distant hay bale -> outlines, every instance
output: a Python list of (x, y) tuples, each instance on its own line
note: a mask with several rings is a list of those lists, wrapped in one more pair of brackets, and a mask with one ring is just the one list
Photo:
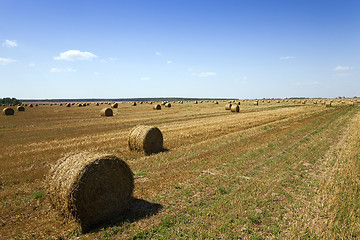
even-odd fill
[(98, 102), (94, 105), (99, 106), (99, 103)]
[(83, 106), (80, 102), (79, 104), (78, 102), (77, 107), (82, 107)]
[(10, 108), (4, 108), (2, 111), (4, 116), (5, 115), (14, 115), (14, 111), (15, 113), (14, 109)]
[(350, 106), (354, 106), (354, 102), (352, 100), (349, 104)]
[(67, 217), (75, 219), (81, 231), (85, 233), (102, 223), (114, 219), (128, 209), (131, 201), (134, 187), (133, 173), (129, 167), (123, 160), (111, 155), (86, 152), (70, 155), (60, 159), (56, 163), (51, 169), (47, 177), (48, 196), (52, 207)]
[(279, 99), (278, 101), (277, 99), (276, 103), (280, 103)]
[(135, 127), (130, 131), (130, 133), (128, 139), (128, 143), (130, 150), (134, 150), (138, 151), (143, 152), (147, 155), (159, 152), (163, 150), (163, 136), (160, 130), (156, 127), (140, 125)]
[(326, 102), (325, 105), (327, 107), (332, 107), (332, 102)]
[(229, 103), (225, 105), (225, 110), (231, 110), (231, 108), (232, 104), (230, 103)]
[(134, 103), (133, 101), (132, 106), (136, 106), (137, 105), (135, 101)]
[(194, 101), (194, 104), (198, 104), (198, 101)]
[(153, 109), (156, 110), (161, 110), (161, 105), (159, 104), (157, 104), (153, 106)]
[(25, 111), (25, 107), (21, 106), (18, 106), (17, 109), (19, 111)]
[(161, 105), (165, 105), (167, 102), (166, 101), (162, 101), (161, 104)]
[(239, 106), (241, 105), (241, 102), (240, 101), (236, 101), (235, 104)]
[(165, 108), (166, 107), (170, 108), (171, 106), (171, 102), (170, 104), (169, 102), (165, 104)]
[(33, 107), (33, 104), (30, 104), (29, 107)]
[(102, 109), (100, 114), (102, 115), (100, 116), (113, 116), (113, 110), (110, 108), (106, 108)]
[(239, 112), (240, 110), (239, 105), (232, 105), (231, 108), (231, 112)]
[(114, 108), (118, 108), (118, 103), (114, 103), (114, 105), (113, 103), (111, 107)]
[(70, 107), (71, 105), (72, 104), (68, 103), (64, 105), (67, 107)]
[(301, 102), (303, 103), (301, 104), (306, 104), (306, 100), (305, 100)]
[(218, 104), (218, 101), (214, 101), (214, 104)]
[(59, 106), (62, 106), (64, 104), (60, 103)]
[(258, 106), (256, 105), (258, 105), (258, 101), (254, 101), (254, 105)]

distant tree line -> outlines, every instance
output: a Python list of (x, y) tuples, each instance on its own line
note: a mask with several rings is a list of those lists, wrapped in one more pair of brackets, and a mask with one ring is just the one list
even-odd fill
[(8, 104), (6, 105), (10, 104), (14, 104), (15, 105), (23, 103), (19, 100), (15, 98), (11, 98), (7, 97), (5, 98), (0, 98), (0, 104)]

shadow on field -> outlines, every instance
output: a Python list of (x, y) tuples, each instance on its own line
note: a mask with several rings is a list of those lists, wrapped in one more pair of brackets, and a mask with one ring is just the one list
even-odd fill
[(163, 208), (161, 204), (153, 203), (146, 201), (146, 200), (134, 198), (131, 203), (129, 209), (125, 212), (111, 221), (110, 221), (99, 226), (91, 230), (90, 232), (97, 232), (104, 228), (116, 226), (121, 226), (125, 223), (131, 223), (139, 220), (146, 217), (151, 216), (156, 214)]

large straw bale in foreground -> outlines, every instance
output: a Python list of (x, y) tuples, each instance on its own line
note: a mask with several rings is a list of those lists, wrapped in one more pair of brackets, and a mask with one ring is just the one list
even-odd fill
[(100, 116), (113, 116), (113, 110), (110, 108), (106, 108), (102, 109), (100, 114), (102, 115)]
[(48, 188), (48, 194), (51, 205), (67, 217), (75, 218), (78, 224), (80, 229), (83, 233), (87, 232), (93, 227), (110, 220), (118, 216), (128, 208), (131, 200), (134, 187), (133, 175), (128, 165), (122, 160), (114, 156), (87, 152), (73, 154), (61, 159), (52, 167), (47, 178)]
[(130, 150), (134, 150), (143, 152), (148, 155), (150, 154), (159, 152), (163, 150), (163, 136), (160, 130), (156, 127), (140, 125), (135, 127), (130, 131), (130, 132), (128, 140), (128, 143)]

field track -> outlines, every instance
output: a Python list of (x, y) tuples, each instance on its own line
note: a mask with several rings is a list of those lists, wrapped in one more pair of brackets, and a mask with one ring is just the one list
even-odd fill
[[(249, 102), (241, 102), (239, 114), (224, 110), (225, 103), (214, 104), (185, 102), (184, 104), (173, 103), (171, 108), (162, 107), (160, 111), (151, 110), (153, 106), (145, 103), (134, 107), (127, 103), (120, 103), (113, 117), (100, 117), (100, 110), (105, 106), (67, 107), (57, 105), (26, 108), (25, 112), (15, 112), (14, 116), (0, 116), (0, 198), (1, 202), (0, 219), (0, 238), (36, 239), (43, 238), (56, 239), (61, 237), (65, 239), (79, 237), (86, 239), (127, 239), (132, 238), (179, 239), (239, 238), (248, 239), (354, 238), (360, 237), (360, 182), (360, 107), (339, 103), (329, 109), (320, 104), (273, 103), (259, 103), (258, 107)], [(45, 177), (51, 165), (63, 155), (84, 150), (111, 153), (125, 160), (134, 172), (135, 180), (135, 196), (138, 200), (128, 214), (107, 226), (103, 226), (91, 233), (82, 236), (74, 230), (74, 222), (65, 220), (51, 209), (46, 199)], [(139, 124), (152, 125), (157, 127), (163, 132), (165, 152), (148, 156), (128, 150), (127, 139), (130, 129)]]

